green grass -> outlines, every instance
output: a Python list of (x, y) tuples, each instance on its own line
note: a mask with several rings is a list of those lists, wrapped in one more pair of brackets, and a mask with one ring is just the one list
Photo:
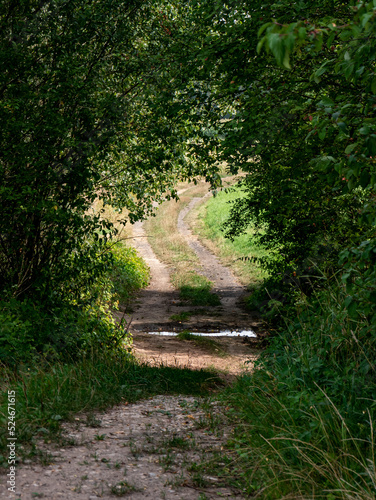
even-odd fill
[[(183, 322), (187, 320), (192, 316), (198, 315), (203, 316), (208, 315), (212, 315), (213, 311), (209, 309), (205, 308), (197, 308), (197, 309), (190, 311), (184, 311), (180, 313), (170, 316), (171, 320), (179, 322)], [(217, 315), (222, 314), (217, 312)]]
[(192, 447), (192, 442), (188, 439), (185, 437), (175, 435), (171, 438), (165, 443), (164, 444), (167, 448), (171, 448), (188, 449)]
[(210, 286), (206, 285), (202, 286), (196, 286), (184, 285), (180, 287), (180, 300), (186, 301), (190, 304), (194, 306), (217, 306), (221, 305), (220, 299), (217, 294), (212, 293), (210, 290)]
[(130, 484), (126, 481), (122, 481), (111, 487), (111, 493), (115, 496), (119, 496), (117, 497), (124, 496), (128, 496), (130, 493), (135, 492), (141, 491), (142, 490), (138, 488), (133, 485)]
[(197, 256), (187, 243), (184, 236), (179, 233), (177, 229), (177, 224), (179, 212), (189, 203), (192, 197), (205, 192), (206, 188), (202, 186), (195, 186), (181, 196), (180, 202), (171, 201), (163, 203), (158, 209), (155, 217), (148, 219), (145, 223), (145, 228), (151, 245), (158, 258), (167, 264), (171, 270), (171, 282), (180, 292), (180, 298), (192, 305), (199, 306), (215, 306), (220, 304), (219, 298), (210, 292), (213, 285), (211, 281), (199, 272), (201, 264)]
[(155, 368), (139, 363), (126, 352), (111, 353), (104, 351), (87, 357), (79, 362), (72, 364), (56, 363), (50, 366), (21, 368), (16, 372), (3, 367), (0, 382), (1, 391), (0, 403), (0, 463), (5, 465), (7, 457), (7, 440), (6, 423), (8, 390), (15, 390), (17, 410), (17, 432), (18, 456), (36, 452), (30, 444), (34, 438), (53, 439), (59, 432), (61, 422), (81, 414), (84, 421), (88, 420), (84, 413), (92, 414), (93, 411), (106, 408), (120, 402), (132, 402), (158, 394), (206, 395), (222, 384), (212, 372), (166, 367)]
[(170, 318), (171, 320), (179, 322), (183, 322), (187, 320), (194, 314), (193, 312), (185, 311), (180, 313), (172, 315)]
[(134, 249), (119, 242), (111, 247), (111, 253), (113, 254), (114, 262), (113, 266), (110, 272), (110, 278), (113, 284), (115, 296), (115, 298), (123, 304), (128, 305), (137, 291), (147, 286), (149, 282), (149, 269), (148, 267), (141, 257), (139, 257), (135, 249)]
[(192, 219), (197, 218), (197, 223), (195, 228), (202, 237), (207, 240), (208, 247), (220, 257), (224, 264), (230, 267), (243, 283), (252, 287), (258, 287), (266, 276), (257, 263), (255, 259), (261, 258), (266, 255), (266, 251), (260, 246), (255, 243), (252, 238), (255, 234), (255, 230), (250, 228), (243, 234), (238, 236), (232, 241), (226, 239), (222, 230), (224, 224), (228, 218), (230, 212), (231, 202), (244, 195), (240, 188), (233, 187), (227, 190), (219, 192), (216, 196), (209, 199), (205, 204), (201, 205), (197, 211), (193, 213)]
[(219, 396), (227, 409), (226, 414), (233, 429), (226, 451), (200, 464), (196, 471), (202, 475), (218, 475), (219, 479), (251, 496), (269, 500), (278, 500), (282, 498), (340, 500), (370, 500), (375, 498), (376, 470), (375, 450), (376, 390), (374, 360), (376, 356), (375, 331), (363, 318), (352, 319), (342, 307), (347, 294), (342, 285), (326, 283), (326, 288), (297, 309), (261, 357), (258, 369), (252, 374), (243, 375)]

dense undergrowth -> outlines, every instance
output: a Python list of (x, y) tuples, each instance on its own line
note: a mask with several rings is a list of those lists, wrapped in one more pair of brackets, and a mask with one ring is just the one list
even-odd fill
[(373, 328), (364, 317), (351, 318), (343, 305), (346, 298), (346, 289), (335, 282), (315, 295), (296, 311), (296, 317), (290, 316), (259, 360), (258, 369), (251, 375), (243, 376), (223, 396), (232, 407), (230, 415), (237, 429), (229, 446), (237, 452), (236, 466), (230, 463), (227, 473), (251, 495), (273, 499), (287, 498), (368, 499), (375, 498), (375, 465), (374, 432), (376, 399), (375, 366), (374, 362), (376, 351)]
[[(261, 353), (254, 371), (240, 376), (235, 383), (219, 394), (219, 398), (226, 409), (226, 417), (232, 428), (225, 452), (203, 461), (194, 470), (202, 476), (217, 475), (217, 484), (230, 485), (248, 497), (275, 500), (283, 499), (370, 500), (375, 498), (376, 474), (375, 449), (375, 410), (376, 406), (375, 359), (376, 350), (374, 330), (366, 317), (361, 314), (355, 320), (348, 312), (344, 304), (348, 295), (344, 285), (333, 280), (305, 301), (296, 305), (295, 314), (284, 316), (284, 325), (278, 328), (267, 349)], [(213, 429), (220, 431), (222, 424), (218, 421)], [(214, 417), (209, 415), (208, 426)]]
[[(227, 388), (220, 396), (228, 411), (227, 415), (234, 428), (226, 459), (221, 456), (200, 466), (201, 472), (217, 474), (224, 483), (233, 485), (254, 498), (277, 499), (285, 498), (364, 499), (375, 499), (376, 473), (374, 438), (376, 398), (375, 365), (376, 350), (373, 254), (363, 247), (364, 267), (359, 267), (355, 253), (350, 274), (344, 269), (323, 272), (312, 264), (311, 275), (275, 274), (269, 272), (262, 285), (255, 289), (246, 302), (247, 307), (260, 312), (270, 330), (269, 346), (261, 354), (254, 372), (240, 377), (235, 384)], [(229, 193), (223, 193), (201, 209), (207, 232), (216, 243), (223, 219), (209, 215), (229, 212), (230, 204), (223, 208), (224, 201), (232, 201)], [(253, 255), (252, 229), (241, 242), (237, 239), (225, 243), (235, 256), (241, 244), (245, 248), (241, 251)]]
[[(128, 303), (136, 291), (148, 284), (148, 269), (144, 262), (137, 255), (134, 249), (126, 247), (119, 243), (109, 248), (110, 258), (104, 271), (93, 278), (77, 272), (75, 282), (67, 283), (64, 289), (34, 299), (30, 297), (23, 299), (10, 298), (2, 300), (0, 304), (0, 361), (9, 366), (15, 366), (20, 363), (37, 363), (78, 359), (94, 348), (116, 349), (129, 339), (126, 324), (117, 324), (110, 311), (116, 309), (120, 301), (124, 304)], [(81, 284), (83, 292), (78, 295), (70, 291), (70, 287), (76, 287)]]

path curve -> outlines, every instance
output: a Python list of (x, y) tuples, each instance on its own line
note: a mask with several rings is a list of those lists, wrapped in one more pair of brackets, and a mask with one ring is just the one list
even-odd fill
[(211, 253), (199, 240), (197, 236), (193, 234), (187, 223), (185, 222), (185, 218), (192, 209), (204, 201), (211, 194), (209, 193), (203, 197), (194, 197), (189, 204), (180, 211), (178, 218), (178, 230), (185, 238), (188, 244), (196, 254), (200, 261), (202, 269), (196, 271), (205, 276), (214, 283), (213, 292), (218, 294), (225, 312), (237, 310), (238, 313), (243, 314), (243, 311), (237, 307), (237, 303), (246, 290), (244, 286), (242, 286), (229, 269), (221, 264), (216, 256)]

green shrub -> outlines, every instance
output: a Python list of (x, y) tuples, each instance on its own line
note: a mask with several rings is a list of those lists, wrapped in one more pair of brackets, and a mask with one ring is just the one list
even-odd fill
[(48, 361), (74, 359), (95, 347), (118, 348), (126, 334), (123, 325), (117, 325), (103, 304), (95, 304), (86, 307), (69, 304), (55, 304), (53, 308), (49, 308), (44, 304), (32, 302), (30, 300), (20, 301), (13, 300), (3, 304), (0, 313), (0, 361), (10, 365), (16, 364), (20, 362), (34, 362), (42, 358)]
[[(116, 322), (111, 313), (111, 309), (116, 308), (118, 300), (129, 300), (136, 290), (146, 286), (148, 279), (148, 268), (134, 250), (117, 244), (110, 250), (113, 254), (113, 265), (107, 268), (107, 271), (85, 286), (78, 301), (76, 293), (69, 295), (69, 282), (64, 288), (41, 301), (28, 299), (22, 300), (11, 299), (0, 303), (0, 361), (10, 365), (42, 358), (48, 361), (75, 359), (95, 348), (116, 349), (123, 344), (128, 335), (124, 325)], [(84, 277), (78, 273), (73, 287), (77, 287)]]
[(142, 259), (137, 254), (136, 250), (119, 243), (118, 243), (110, 248), (113, 256), (113, 266), (110, 275), (114, 290), (115, 295), (120, 302), (128, 303), (136, 291), (145, 287), (146, 287), (149, 281), (149, 268)]

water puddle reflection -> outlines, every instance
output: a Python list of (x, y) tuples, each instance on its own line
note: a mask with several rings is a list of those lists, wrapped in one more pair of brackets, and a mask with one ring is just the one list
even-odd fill
[[(199, 332), (189, 331), (194, 335), (205, 337), (252, 337), (256, 338), (258, 336), (251, 330), (234, 331), (228, 330), (223, 331), (206, 333), (208, 332)], [(157, 331), (152, 332), (147, 332), (151, 335), (168, 336), (177, 336), (180, 332)]]

